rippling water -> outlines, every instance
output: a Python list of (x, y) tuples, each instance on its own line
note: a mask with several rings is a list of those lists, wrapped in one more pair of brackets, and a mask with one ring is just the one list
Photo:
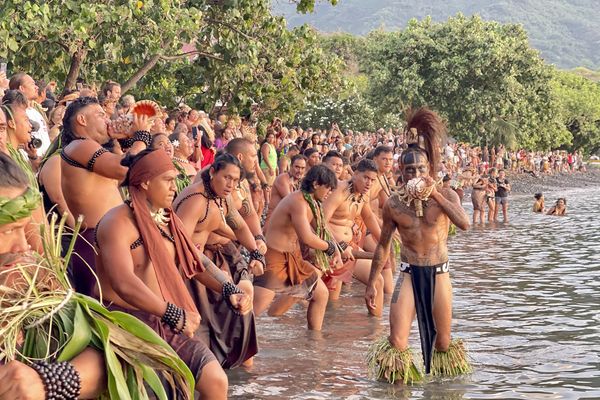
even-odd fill
[[(364, 359), (367, 347), (377, 337), (389, 333), (387, 308), (382, 320), (367, 317), (363, 301), (364, 286), (358, 283), (346, 287), (340, 300), (328, 308), (322, 333), (307, 332), (304, 305), (298, 304), (284, 316), (276, 318), (261, 316), (258, 320), (261, 349), (251, 369), (230, 371), (230, 399), (320, 399), (333, 398), (356, 399), (583, 399), (600, 399), (600, 315), (597, 311), (600, 301), (600, 189), (546, 194), (548, 205), (557, 197), (568, 196), (569, 215), (563, 218), (538, 215), (530, 213), (531, 201), (529, 197), (511, 198), (510, 223), (478, 226), (451, 239), (449, 243), (454, 294), (453, 336), (465, 339), (474, 362), (475, 372), (470, 376), (443, 380), (437, 379), (413, 386), (389, 385), (368, 379)], [(411, 336), (411, 347), (420, 351), (416, 321)], [(471, 215), (470, 201), (465, 201), (465, 207)]]

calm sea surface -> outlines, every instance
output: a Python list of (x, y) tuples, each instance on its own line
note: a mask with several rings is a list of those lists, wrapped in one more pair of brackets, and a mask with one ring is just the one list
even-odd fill
[[(453, 337), (463, 338), (469, 347), (475, 370), (471, 376), (442, 380), (437, 378), (415, 386), (388, 385), (369, 379), (364, 358), (368, 347), (376, 337), (389, 334), (388, 308), (381, 320), (367, 317), (363, 301), (364, 286), (356, 282), (346, 287), (340, 300), (328, 308), (322, 333), (306, 331), (305, 306), (298, 304), (283, 317), (273, 318), (264, 315), (257, 319), (261, 349), (251, 369), (230, 371), (230, 399), (585, 399), (600, 399), (600, 292), (600, 189), (577, 190), (559, 193), (546, 193), (547, 205), (560, 196), (567, 196), (569, 215), (563, 218), (537, 215), (530, 213), (531, 201), (529, 197), (511, 197), (511, 223), (477, 226), (450, 239), (451, 275), (454, 287), (454, 308)], [(416, 321), (411, 336), (412, 348), (420, 351)], [(465, 199), (464, 206), (471, 215), (470, 199)]]

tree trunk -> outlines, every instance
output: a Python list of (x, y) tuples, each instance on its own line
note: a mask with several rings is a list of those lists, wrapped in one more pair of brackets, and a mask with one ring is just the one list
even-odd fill
[(76, 83), (80, 72), (81, 66), (87, 54), (87, 49), (79, 49), (72, 55), (70, 68), (65, 82), (65, 90), (72, 90), (76, 88)]
[(153, 55), (140, 69), (121, 86), (121, 91), (123, 95), (129, 90), (136, 85), (139, 80), (144, 76), (157, 64), (161, 57), (160, 55)]

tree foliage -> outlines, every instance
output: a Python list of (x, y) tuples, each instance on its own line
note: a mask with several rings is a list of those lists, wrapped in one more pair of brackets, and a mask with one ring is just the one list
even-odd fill
[[(105, 0), (78, 2), (71, 0), (58, 0), (40, 5), (33, 1), (7, 0), (0, 5), (0, 58), (8, 58), (10, 71), (23, 70), (31, 73), (34, 77), (61, 80), (65, 87), (73, 88), (78, 77), (97, 82), (109, 79), (121, 82), (125, 91), (131, 89), (137, 97), (154, 98), (167, 105), (173, 105), (183, 98), (210, 110), (215, 102), (226, 105), (229, 112), (248, 111), (252, 105), (264, 115), (277, 114), (293, 118), (293, 114), (306, 100), (343, 85), (339, 72), (342, 65), (337, 57), (326, 54), (320, 47), (315, 32), (306, 26), (289, 31), (283, 18), (271, 15), (269, 0), (146, 0)], [(298, 11), (308, 12), (315, 0), (297, 3)]]
[(553, 70), (544, 64), (537, 52), (529, 47), (526, 34), (521, 26), (484, 21), (478, 17), (466, 18), (460, 14), (444, 23), (434, 23), (428, 17), (422, 21), (412, 20), (406, 30), (389, 33), (375, 31), (367, 37), (369, 51), (365, 61), (370, 84), (370, 93), (375, 104), (381, 105), (383, 111), (398, 113), (408, 106), (419, 106), (426, 105), (440, 112), (447, 120), (451, 135), (475, 143), (493, 143), (498, 140), (497, 132), (506, 133), (509, 126), (516, 125), (515, 144), (536, 148), (551, 148), (569, 141), (569, 133), (556, 118), (557, 105), (552, 99), (550, 81)]
[(73, 88), (80, 73), (87, 79), (109, 78), (117, 80), (131, 76), (153, 56), (176, 56), (184, 43), (191, 41), (195, 30), (202, 22), (202, 12), (185, 1), (171, 0), (102, 0), (82, 2), (71, 0), (60, 0), (39, 4), (35, 1), (5, 0), (0, 6), (0, 57), (7, 58), (13, 68), (27, 71), (36, 77), (61, 80), (66, 88)]
[(420, 0), (344, 0), (334, 8), (325, 3), (317, 5), (315, 13), (306, 15), (297, 13), (295, 7), (282, 0), (274, 0), (274, 12), (287, 18), (291, 27), (308, 23), (323, 32), (346, 32), (356, 35), (365, 35), (375, 29), (383, 27), (387, 30), (404, 29), (411, 18), (422, 19), (430, 15), (434, 21), (443, 21), (459, 12), (469, 15), (479, 15), (486, 20), (493, 20), (503, 23), (521, 23), (529, 34), (531, 45), (541, 51), (542, 56), (549, 62), (563, 68), (571, 68), (582, 65), (596, 70), (600, 68), (600, 53), (597, 46), (600, 41), (599, 7), (598, 0), (476, 0)]
[(573, 73), (560, 71), (556, 73), (552, 81), (552, 85), (554, 96), (559, 104), (560, 118), (572, 135), (573, 139), (570, 149), (582, 149), (587, 153), (594, 153), (600, 151), (600, 84), (589, 80)]

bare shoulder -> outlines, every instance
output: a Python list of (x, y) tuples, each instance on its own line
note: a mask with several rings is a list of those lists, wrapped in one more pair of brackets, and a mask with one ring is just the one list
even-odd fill
[(67, 145), (63, 150), (70, 158), (83, 164), (88, 162), (90, 157), (99, 149), (101, 148), (100, 144), (92, 140), (75, 140)]
[(133, 214), (129, 206), (125, 204), (123, 204), (109, 210), (102, 218), (96, 227), (96, 235), (98, 242), (109, 240), (114, 240), (125, 241), (129, 238), (133, 237), (137, 237), (139, 233), (134, 220)]
[(296, 191), (282, 199), (276, 207), (281, 207), (287, 211), (285, 212), (296, 212), (300, 211), (304, 204), (306, 203), (303, 196), (301, 191)]
[(197, 197), (200, 199), (194, 199), (194, 201), (190, 201), (186, 202), (185, 200), (196, 193), (200, 192), (203, 188), (203, 184), (200, 182), (196, 182), (191, 185), (183, 189), (177, 196), (173, 202), (173, 209), (177, 210), (185, 204), (186, 207), (193, 205), (197, 205), (199, 203), (203, 203), (204, 197), (200, 195), (193, 197)]

